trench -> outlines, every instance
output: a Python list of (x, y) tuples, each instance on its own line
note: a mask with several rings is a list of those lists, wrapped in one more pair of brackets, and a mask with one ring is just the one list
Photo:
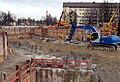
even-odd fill
[[(44, 66), (38, 65), (35, 66), (36, 71), (35, 80), (34, 82), (100, 82), (98, 81), (99, 79), (97, 76), (97, 75), (93, 69), (80, 68), (64, 67), (60, 68), (62, 67), (55, 67), (47, 65)], [(58, 57), (58, 54), (57, 56), (55, 52), (55, 54), (50, 54), (54, 52), (53, 50), (49, 51), (44, 51), (44, 49), (46, 48), (35, 45), (30, 45), (28, 42), (24, 41), (26, 42), (17, 41), (13, 41), (8, 43), (10, 44), (14, 47), (21, 51), (24, 54), (28, 56), (33, 56), (32, 54), (36, 54), (37, 55), (33, 55), (39, 57), (43, 57), (43, 54), (45, 58), (52, 58), (56, 57), (56, 58), (69, 59), (76, 59), (77, 61), (77, 58), (82, 59), (90, 59), (91, 54), (90, 56), (90, 54), (82, 53), (79, 55), (82, 57), (75, 57), (77, 56), (72, 57), (74, 56), (65, 57), (65, 54), (61, 55), (61, 57)], [(79, 53), (70, 52), (68, 54), (77, 54)], [(60, 53), (59, 52), (59, 51), (56, 50), (56, 52)]]

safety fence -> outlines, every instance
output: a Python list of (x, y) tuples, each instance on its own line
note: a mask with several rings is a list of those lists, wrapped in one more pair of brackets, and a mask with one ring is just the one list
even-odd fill
[(89, 60), (85, 60), (73, 59), (75, 60), (71, 59), (73, 60), (69, 59), (58, 59), (44, 58), (35, 58), (36, 61), (35, 64), (40, 65), (42, 68), (42, 66), (49, 67), (55, 67), (68, 69), (66, 68), (72, 68), (70, 67), (77, 69), (75, 68), (80, 69), (82, 69), (83, 68), (87, 70), (91, 70), (92, 68), (92, 63), (91, 59)]
[(8, 75), (4, 72), (2, 72), (2, 82), (36, 82), (37, 78), (36, 80), (37, 75), (36, 72), (37, 74), (35, 67), (39, 67), (44, 68), (49, 67), (53, 68), (57, 68), (68, 69), (72, 67), (73, 68), (81, 70), (80, 69), (88, 70), (92, 70), (92, 61), (90, 60), (78, 60), (64, 59), (60, 59), (44, 58), (32, 58), (31, 60), (27, 60), (25, 65), (19, 66), (21, 65), (16, 65), (16, 71), (12, 73), (9, 75)]
[(29, 60), (27, 60), (25, 65), (21, 66), (20, 65), (16, 65), (16, 71), (15, 71), (9, 75), (8, 75), (4, 72), (2, 72), (2, 82), (36, 82), (36, 74), (35, 65), (34, 67), (35, 63), (34, 59), (31, 59), (31, 61)]

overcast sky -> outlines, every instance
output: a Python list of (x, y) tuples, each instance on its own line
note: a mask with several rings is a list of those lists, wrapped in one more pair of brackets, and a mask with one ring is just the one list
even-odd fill
[[(4, 0), (0, 0), (0, 11), (6, 12), (9, 11), (12, 13), (14, 13), (14, 14), (18, 16), (16, 17), (27, 17), (25, 18), (29, 17), (37, 19), (43, 18), (41, 17), (46, 15), (45, 14), (45, 13), (48, 9), (49, 14), (50, 12), (52, 16), (57, 16), (58, 19), (62, 11), (63, 2), (82, 2), (84, 1), (83, 0)], [(90, 3), (91, 2), (95, 1), (96, 2), (102, 2), (105, 0), (89, 0)], [(117, 2), (120, 0), (109, 0), (109, 2)], [(85, 1), (88, 1), (88, 0), (84, 0)]]

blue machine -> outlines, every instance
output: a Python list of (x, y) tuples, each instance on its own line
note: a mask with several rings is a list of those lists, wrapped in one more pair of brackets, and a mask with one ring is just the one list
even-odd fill
[(90, 43), (92, 43), (88, 46), (93, 49), (97, 49), (101, 48), (99, 49), (103, 48), (103, 50), (116, 50), (117, 49), (117, 45), (120, 44), (120, 38), (118, 36), (114, 35), (101, 37), (99, 31), (97, 31), (95, 27), (90, 25), (82, 26), (77, 26), (75, 21), (72, 25), (72, 27), (69, 35), (67, 39), (65, 40), (67, 41), (71, 42), (69, 41), (73, 38), (72, 37), (74, 34), (76, 28), (84, 29), (89, 30), (92, 32), (91, 37), (92, 35), (91, 41)]

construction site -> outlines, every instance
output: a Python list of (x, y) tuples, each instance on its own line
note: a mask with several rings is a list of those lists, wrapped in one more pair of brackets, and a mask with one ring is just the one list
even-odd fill
[[(70, 14), (69, 22), (67, 19), (64, 19), (65, 15), (65, 11), (63, 11), (56, 25), (43, 25), (31, 26), (33, 25), (25, 26), (0, 26), (0, 82), (120, 82), (120, 31), (120, 27), (119, 22), (113, 24), (114, 20), (114, 18), (119, 10), (119, 6), (113, 13), (108, 21), (103, 23), (103, 26), (98, 27), (100, 28), (94, 26), (90, 24), (84, 25), (79, 25), (77, 21), (77, 15), (73, 10)], [(67, 6), (65, 2), (63, 6), (65, 7)], [(72, 5), (73, 7), (73, 2)]]

